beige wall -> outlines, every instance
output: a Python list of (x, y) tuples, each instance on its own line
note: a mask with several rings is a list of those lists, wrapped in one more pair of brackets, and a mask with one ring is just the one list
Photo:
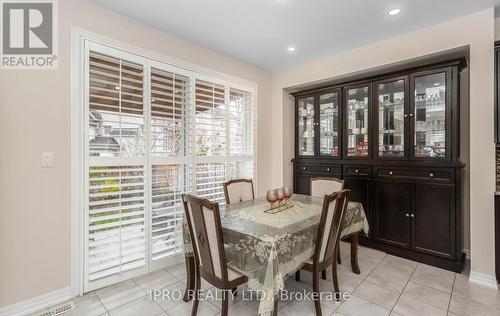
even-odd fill
[[(291, 183), (292, 176), (290, 160), (293, 156), (293, 114), (292, 101), (285, 88), (383, 65), (465, 45), (470, 45), (471, 62), (470, 73), (470, 182), (471, 235), (470, 240), (472, 270), (493, 276), (493, 191), (495, 186), (494, 173), (493, 118), (493, 10), (488, 10), (355, 49), (338, 55), (321, 58), (301, 65), (275, 72), (272, 77), (268, 72), (160, 31), (135, 21), (82, 1), (66, 0), (59, 2), (59, 69), (51, 71), (0, 71), (0, 202), (0, 307), (70, 286), (70, 29), (72, 25), (137, 46), (234, 76), (258, 83), (258, 195), (262, 194), (267, 188)], [(55, 152), (55, 168), (41, 169), (40, 153), (44, 151)]]
[[(137, 46), (220, 72), (258, 83), (258, 169), (259, 193), (270, 186), (271, 172), (266, 163), (270, 159), (269, 116), (265, 113), (270, 103), (271, 74), (266, 71), (181, 39), (83, 1), (65, 0), (59, 2), (59, 70), (21, 71), (0, 71), (0, 171), (0, 306), (4, 306), (70, 286), (70, 84), (70, 27), (75, 26)], [(42, 151), (55, 152), (55, 168), (40, 168), (40, 155)]]
[[(465, 233), (465, 239), (470, 238), (471, 262), (471, 270), (492, 276), (494, 275), (494, 260), (493, 193), (495, 189), (495, 156), (493, 138), (493, 74), (494, 13), (493, 8), (430, 27), (387, 39), (332, 56), (328, 56), (282, 70), (273, 73), (273, 115), (277, 117), (282, 116), (283, 148), (273, 148), (273, 157), (280, 161), (273, 160), (274, 166), (284, 165), (277, 176), (290, 186), (292, 182), (292, 170), (290, 161), (293, 157), (293, 104), (285, 90), (290, 87), (332, 78), (401, 61), (413, 59), (438, 52), (465, 46), (470, 46), (470, 67), (469, 71), (470, 85), (470, 160), (467, 168), (470, 172), (470, 189), (469, 200), (470, 216), (470, 237)], [(468, 224), (467, 217), (464, 224)]]

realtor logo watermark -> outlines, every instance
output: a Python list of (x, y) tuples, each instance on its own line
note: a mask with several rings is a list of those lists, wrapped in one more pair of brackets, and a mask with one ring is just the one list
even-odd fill
[(56, 69), (58, 65), (57, 50), (57, 5), (56, 0), (22, 1), (13, 1), (1, 0), (0, 2), (2, 19), (1, 42), (0, 68), (7, 69)]

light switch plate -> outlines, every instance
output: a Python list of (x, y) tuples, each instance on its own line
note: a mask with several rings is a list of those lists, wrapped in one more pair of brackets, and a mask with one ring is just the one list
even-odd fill
[(54, 166), (54, 153), (50, 152), (43, 152), (41, 156), (41, 166), (45, 168)]

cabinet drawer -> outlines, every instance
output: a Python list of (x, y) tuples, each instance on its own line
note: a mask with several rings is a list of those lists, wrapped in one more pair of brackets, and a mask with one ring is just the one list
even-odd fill
[(295, 166), (295, 170), (297, 173), (316, 174), (327, 175), (336, 176), (340, 177), (341, 173), (341, 167), (338, 165), (312, 165), (302, 164), (298, 164)]
[(385, 168), (381, 168), (376, 170), (376, 178), (395, 179), (410, 179), (431, 181), (448, 182), (454, 182), (454, 170), (450, 169), (399, 169)]
[(344, 177), (369, 177), (371, 174), (371, 168), (368, 166), (356, 166), (352, 165), (354, 166), (344, 166)]

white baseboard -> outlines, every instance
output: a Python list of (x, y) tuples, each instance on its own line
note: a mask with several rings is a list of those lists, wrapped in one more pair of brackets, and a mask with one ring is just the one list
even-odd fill
[(70, 287), (66, 287), (55, 291), (44, 294), (40, 296), (36, 297), (4, 307), (0, 307), (0, 316), (22, 316), (39, 311), (43, 309), (66, 301), (71, 298), (70, 291)]
[(485, 274), (473, 271), (470, 271), (469, 280), (469, 282), (486, 287), (493, 289), (498, 290), (498, 286), (497, 281), (495, 276)]

